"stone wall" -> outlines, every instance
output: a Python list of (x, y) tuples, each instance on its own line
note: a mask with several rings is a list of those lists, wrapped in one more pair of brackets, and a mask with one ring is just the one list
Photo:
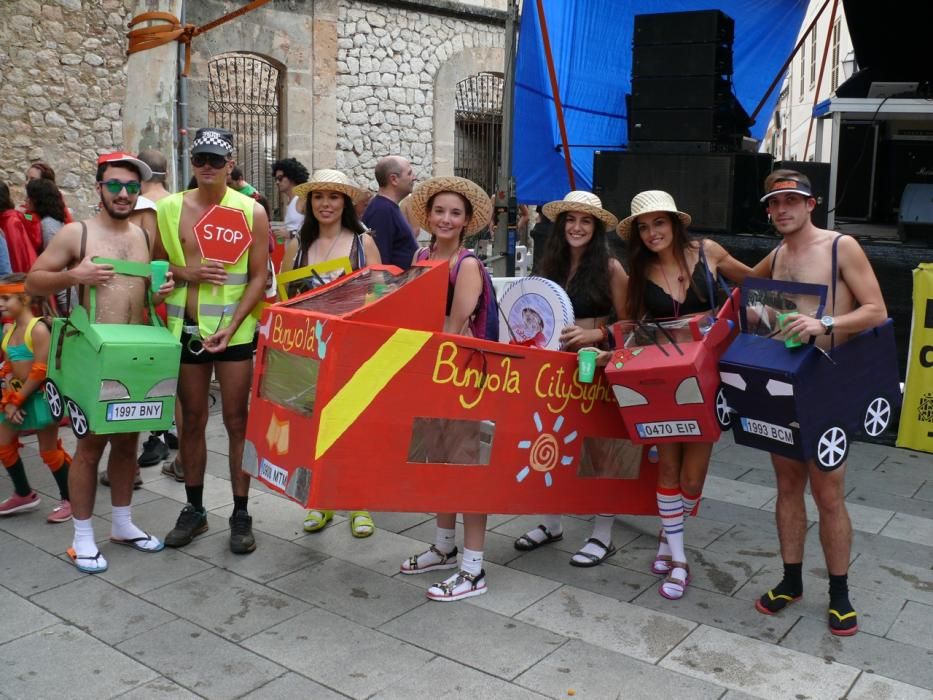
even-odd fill
[(22, 201), (25, 172), (31, 160), (45, 160), (55, 169), (59, 186), (76, 216), (87, 216), (96, 200), (93, 187), (97, 153), (122, 147), (122, 110), (126, 89), (126, 25), (136, 5), (134, 0), (3, 0), (0, 12), (0, 73), (3, 77), (3, 98), (0, 104), (0, 178), (10, 185), (16, 202)]
[(435, 170), (434, 139), (443, 136), (435, 133), (435, 79), (442, 65), (476, 49), (500, 49), (497, 60), (485, 69), (502, 71), (501, 51), (504, 41), (504, 26), (390, 6), (341, 0), (338, 10), (336, 95), (337, 147), (335, 166), (360, 185), (376, 189), (372, 168), (380, 156), (398, 153), (410, 159), (419, 178), (429, 177)]

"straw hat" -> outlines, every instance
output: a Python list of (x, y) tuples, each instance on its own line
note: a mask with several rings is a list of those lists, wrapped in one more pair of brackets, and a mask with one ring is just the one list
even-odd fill
[(472, 216), (465, 230), (465, 234), (472, 235), (487, 227), (491, 221), (493, 210), (491, 199), (479, 185), (465, 178), (454, 176), (442, 176), (428, 179), (418, 185), (410, 195), (412, 215), (421, 228), (430, 231), (427, 220), (427, 203), (436, 194), (444, 192), (452, 192), (460, 195), (470, 202), (473, 212)]
[(622, 220), (617, 229), (618, 233), (623, 239), (627, 239), (630, 235), (632, 224), (640, 215), (653, 212), (667, 212), (676, 214), (685, 227), (693, 221), (690, 215), (678, 210), (674, 199), (669, 193), (657, 190), (650, 190), (639, 193), (631, 201), (631, 215)]
[(588, 191), (571, 191), (561, 200), (549, 202), (543, 206), (543, 213), (549, 220), (554, 221), (559, 214), (572, 211), (581, 212), (588, 214), (603, 221), (609, 229), (616, 228), (618, 220), (613, 214), (602, 208), (602, 203), (599, 197)]
[(313, 172), (309, 181), (298, 185), (293, 189), (293, 194), (302, 199), (311, 191), (333, 191), (348, 195), (355, 202), (364, 196), (365, 190), (356, 186), (345, 174), (339, 171), (330, 169), (320, 169)]

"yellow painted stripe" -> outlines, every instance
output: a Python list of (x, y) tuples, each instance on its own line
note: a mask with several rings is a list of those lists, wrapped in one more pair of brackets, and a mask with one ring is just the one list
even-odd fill
[(359, 417), (396, 374), (409, 363), (431, 338), (433, 333), (400, 328), (362, 365), (322, 410), (315, 451), (315, 459), (319, 459)]

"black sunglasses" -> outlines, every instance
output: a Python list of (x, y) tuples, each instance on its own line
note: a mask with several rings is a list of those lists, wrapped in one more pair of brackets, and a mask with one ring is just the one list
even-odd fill
[(215, 169), (220, 169), (224, 167), (228, 161), (225, 156), (216, 154), (205, 154), (196, 154), (191, 157), (192, 164), (196, 167), (201, 167), (208, 165)]
[(132, 195), (139, 194), (141, 190), (141, 183), (138, 181), (133, 181), (123, 182), (117, 179), (112, 179), (99, 183), (104, 187), (112, 194), (119, 194), (125, 187), (127, 194)]

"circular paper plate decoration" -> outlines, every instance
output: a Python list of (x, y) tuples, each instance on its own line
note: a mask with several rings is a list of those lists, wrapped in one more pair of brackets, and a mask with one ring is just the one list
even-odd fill
[(501, 311), (500, 318), (500, 341), (515, 342), (525, 345), (555, 350), (560, 350), (560, 333), (563, 328), (574, 324), (574, 315), (571, 302), (567, 294), (557, 283), (541, 277), (531, 276), (519, 279), (505, 288), (499, 301)]

